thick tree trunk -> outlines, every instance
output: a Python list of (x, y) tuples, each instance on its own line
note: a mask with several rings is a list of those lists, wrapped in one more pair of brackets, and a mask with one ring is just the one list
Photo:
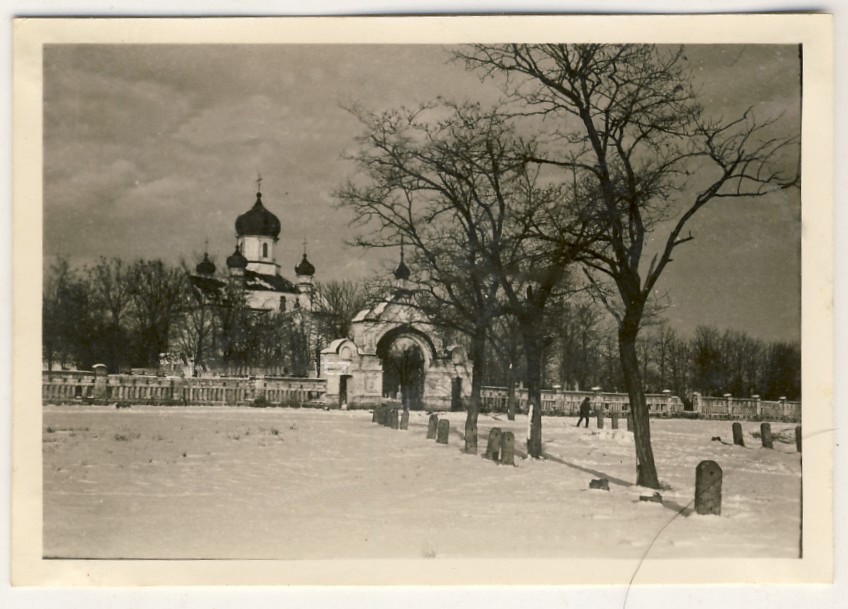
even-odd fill
[(625, 317), (619, 329), (619, 350), (625, 384), (630, 402), (634, 427), (634, 439), (637, 461), (637, 484), (648, 488), (659, 489), (660, 487), (651, 444), (650, 421), (640, 371), (636, 348), (636, 339), (638, 332), (638, 323)]
[(542, 430), (541, 407), (542, 351), (539, 345), (539, 341), (533, 336), (526, 336), (524, 342), (527, 367), (526, 377), (528, 394), (528, 404), (530, 420), (530, 430), (527, 445), (528, 455), (534, 458), (540, 458), (542, 454)]
[(473, 337), (471, 358), (472, 366), (471, 395), (467, 407), (467, 413), (465, 425), (465, 452), (472, 453), (477, 453), (477, 425), (481, 399), (481, 391), (483, 380), (483, 371), (485, 356), (485, 331), (481, 331), (477, 336)]

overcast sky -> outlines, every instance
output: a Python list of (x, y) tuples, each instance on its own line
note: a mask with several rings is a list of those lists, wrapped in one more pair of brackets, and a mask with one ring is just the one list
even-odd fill
[[(263, 203), (282, 220), (277, 255), (283, 274), (291, 278), (305, 240), (319, 280), (365, 277), (394, 253), (372, 253), (346, 247), (351, 217), (336, 208), (331, 194), (354, 169), (340, 157), (360, 131), (358, 123), (342, 106), (357, 103), (374, 110), (424, 102), (436, 96), (487, 101), (498, 98), (498, 90), (449, 61), (447, 50), (437, 46), (129, 46), (78, 45), (46, 48), (44, 68), (44, 249), (46, 264), (59, 254), (83, 265), (101, 256), (158, 257), (177, 263), (182, 257), (194, 265), (208, 237), (210, 254), (220, 268), (234, 247), (234, 218), (254, 204), (257, 172), (262, 174)], [(800, 338), (800, 199), (796, 190), (757, 200), (711, 202), (689, 223), (695, 240), (678, 249), (658, 288), (668, 291), (672, 306), (665, 312), (674, 327), (687, 334), (699, 323), (740, 330), (768, 340)], [(762, 117), (781, 114), (787, 132), (799, 128), (799, 60), (795, 46), (729, 46), (686, 48), (706, 110), (713, 114), (731, 116), (752, 105)]]

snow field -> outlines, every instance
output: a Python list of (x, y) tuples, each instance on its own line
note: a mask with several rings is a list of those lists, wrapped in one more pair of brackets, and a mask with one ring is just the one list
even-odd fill
[[(653, 491), (635, 486), (635, 462), (632, 435), (625, 430), (575, 428), (576, 418), (543, 418), (546, 460), (525, 459), (526, 416), (511, 422), (503, 415), (479, 416), (479, 456), (462, 453), (465, 413), (442, 413), (452, 424), (448, 446), (426, 439), (427, 414), (412, 411), (407, 432), (371, 424), (371, 412), (197, 407), (181, 408), (134, 407), (120, 411), (101, 407), (47, 407), (43, 410), (44, 556), (107, 558), (267, 558), (290, 559), (345, 558), (583, 558), (686, 557), (796, 557), (800, 546), (800, 458), (789, 439), (794, 425), (774, 423), (775, 450), (760, 449), (759, 423), (744, 423), (746, 448), (710, 441), (714, 435), (731, 442), (730, 421), (652, 420), (652, 435), (664, 504), (639, 502), (639, 496)], [(704, 459), (716, 460), (724, 471), (722, 517), (689, 514), (694, 495), (695, 467)], [(516, 435), (516, 467), (500, 466), (482, 458), (489, 430), (495, 425)], [(589, 490), (589, 480), (604, 477), (610, 480), (610, 491)]]

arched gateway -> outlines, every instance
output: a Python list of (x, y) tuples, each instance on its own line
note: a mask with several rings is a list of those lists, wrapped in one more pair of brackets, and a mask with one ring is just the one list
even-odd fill
[(445, 345), (439, 335), (418, 309), (410, 305), (410, 292), (403, 287), (404, 279), (399, 279), (401, 284), (391, 296), (370, 309), (361, 311), (352, 322), (352, 339), (336, 339), (322, 353), (322, 376), (327, 379), (327, 403), (332, 407), (344, 405), (351, 408), (366, 408), (381, 403), (384, 399), (400, 401), (411, 409), (445, 410), (461, 408), (461, 398), (466, 398), (470, 387), (470, 373), (462, 347)]

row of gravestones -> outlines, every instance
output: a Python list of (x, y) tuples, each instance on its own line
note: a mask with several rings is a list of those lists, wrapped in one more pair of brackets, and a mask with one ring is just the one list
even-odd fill
[[(760, 425), (762, 448), (773, 449), (773, 437), (770, 424), (765, 422)], [(738, 421), (732, 424), (733, 445), (745, 446), (744, 441), (742, 427)], [(797, 452), (802, 452), (802, 430), (801, 426), (795, 426), (795, 440)]]
[[(722, 478), (723, 474), (721, 468), (714, 460), (703, 461), (696, 467), (695, 511), (699, 514), (708, 514), (721, 515), (722, 488)], [(761, 439), (763, 448), (773, 449), (773, 440), (770, 423), (761, 423)], [(734, 445), (744, 446), (741, 424), (735, 421), (732, 426)], [(802, 452), (802, 426), (795, 426), (795, 439), (797, 451)]]
[[(488, 439), (485, 457), (495, 462), (507, 465), (514, 465), (514, 449), (515, 441), (513, 431), (502, 432), (497, 426), (490, 431)], [(438, 414), (431, 414), (428, 421), (427, 439), (435, 439), (437, 443), (448, 444), (450, 422), (446, 419), (439, 419)]]
[(372, 422), (394, 429), (407, 430), (408, 428), (409, 414), (408, 410), (404, 410), (400, 415), (397, 409), (386, 405), (381, 405), (374, 408), (372, 416)]

